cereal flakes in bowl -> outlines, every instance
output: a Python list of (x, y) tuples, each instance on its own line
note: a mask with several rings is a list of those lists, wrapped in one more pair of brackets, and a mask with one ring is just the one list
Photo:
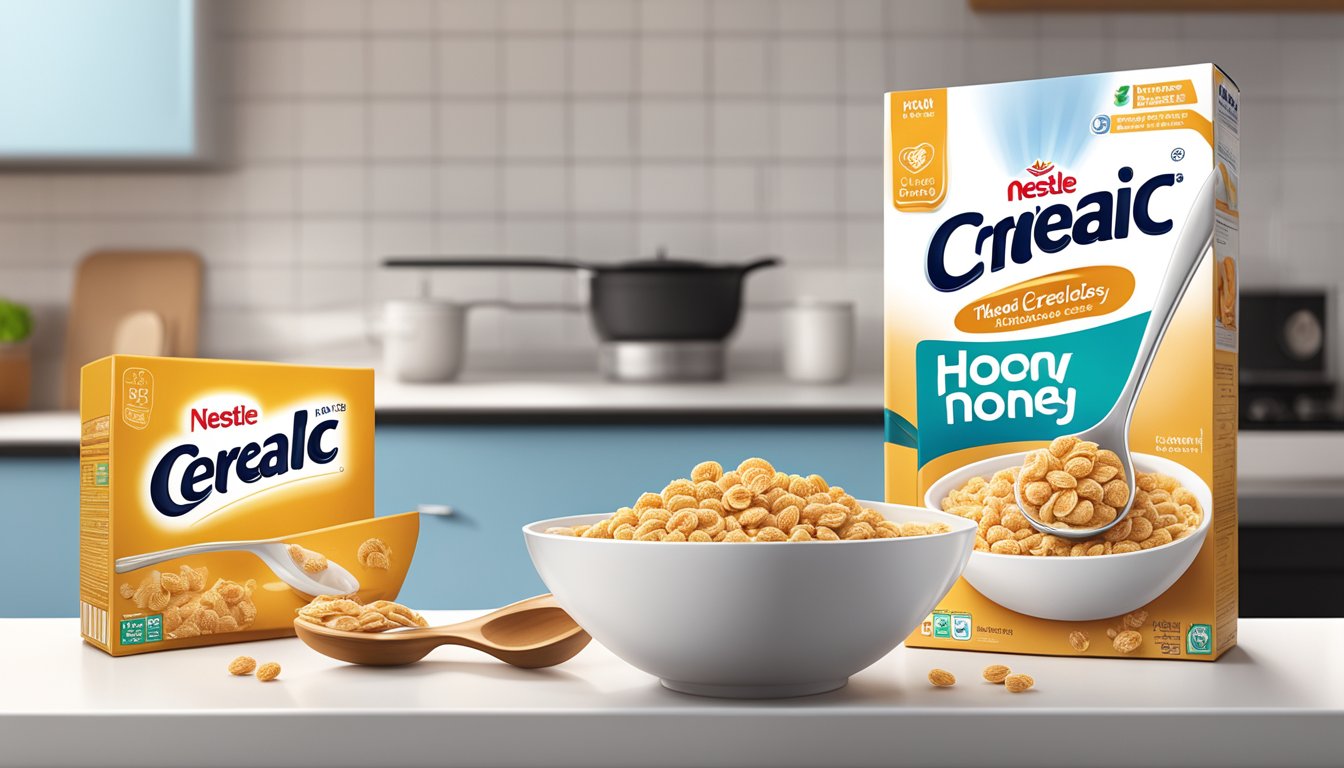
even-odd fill
[(1019, 452), (976, 462), (949, 473), (931, 485), (924, 497), (926, 508), (976, 523), (976, 546), (963, 575), (969, 584), (986, 597), (1015, 612), (1051, 620), (1084, 621), (1116, 617), (1146, 605), (1170, 588), (1193, 563), (1206, 537), (1211, 521), (1212, 499), (1208, 486), (1191, 469), (1164, 457), (1132, 453), (1138, 489), (1130, 515), (1105, 534), (1082, 541), (1073, 541), (1036, 532), (1013, 500), (1013, 482), (1028, 452)]
[[(616, 531), (631, 524), (621, 512), (544, 520), (524, 527), (525, 544), (541, 578), (567, 612), (600, 643), (631, 665), (660, 678), (665, 687), (690, 694), (738, 698), (771, 698), (807, 695), (833, 690), (896, 647), (924, 619), (961, 574), (974, 543), (975, 522), (916, 507), (855, 500), (858, 514), (821, 520), (818, 516), (839, 510), (799, 510), (799, 523), (836, 532), (835, 540), (792, 538), (795, 534), (779, 527), (781, 513), (789, 523), (793, 514), (763, 503), (743, 507), (736, 515), (743, 537), (714, 539), (732, 513), (708, 522), (704, 537), (681, 533), (691, 518), (672, 513), (661, 526), (666, 535), (616, 538)], [(777, 525), (768, 526), (752, 512), (743, 524), (742, 514), (756, 506), (768, 508)], [(646, 495), (640, 526), (662, 517)], [(594, 527), (618, 517), (618, 525), (601, 536)], [(870, 527), (889, 536), (866, 535)], [(662, 501), (687, 494), (670, 493)], [(839, 529), (819, 524), (834, 521)]]

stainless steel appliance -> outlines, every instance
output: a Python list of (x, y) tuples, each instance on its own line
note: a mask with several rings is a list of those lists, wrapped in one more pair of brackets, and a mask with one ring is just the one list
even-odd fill
[(1337, 404), (1337, 382), (1331, 367), (1332, 329), (1328, 294), (1319, 290), (1243, 290), (1240, 303), (1240, 424), (1243, 429), (1327, 429), (1344, 428)]
[(743, 281), (750, 271), (779, 264), (780, 259), (768, 255), (743, 264), (709, 263), (670, 257), (660, 250), (654, 258), (607, 264), (543, 257), (448, 257), (428, 256), (387, 258), (382, 264), (392, 268), (519, 268), (581, 271), (589, 275), (591, 317), (601, 342), (599, 361), (603, 374), (617, 381), (702, 381), (722, 379), (725, 369), (724, 343), (740, 317)]

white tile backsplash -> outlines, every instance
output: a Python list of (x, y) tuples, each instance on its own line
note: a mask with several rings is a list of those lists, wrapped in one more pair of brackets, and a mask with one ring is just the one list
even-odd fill
[(500, 123), (503, 111), (499, 105), (492, 101), (455, 101), (437, 105), (437, 129), (438, 139), (435, 147), (439, 157), (481, 160), (491, 158), (500, 153)]
[(704, 36), (686, 36), (682, 37), (649, 37), (642, 40), (638, 53), (639, 87), (641, 92), (656, 95), (678, 94), (683, 95), (701, 94), (705, 91), (707, 48)]
[(369, 10), (365, 20), (368, 29), (376, 33), (421, 33), (434, 28), (435, 14), (435, 5), (433, 0), (365, 0)]
[(769, 86), (770, 43), (768, 38), (725, 37), (715, 39), (710, 46), (711, 58), (710, 64), (713, 92), (718, 95), (737, 96), (758, 96), (766, 92)]
[(500, 45), (494, 37), (454, 36), (442, 38), (437, 47), (437, 85), (440, 93), (449, 96), (498, 94), (502, 90)]
[(704, 157), (708, 151), (708, 137), (707, 106), (704, 102), (680, 100), (676, 101), (650, 100), (641, 104), (638, 116), (638, 149), (642, 156), (659, 159)]
[(572, 0), (571, 23), (575, 31), (581, 32), (633, 30), (636, 26), (637, 6), (628, 0)]
[(367, 147), (371, 159), (427, 159), (434, 155), (435, 129), (435, 109), (432, 101), (381, 101), (373, 103), (368, 109), (369, 118)]
[(446, 214), (490, 214), (495, 212), (499, 206), (500, 168), (493, 164), (469, 163), (444, 163), (437, 168), (437, 205), (440, 212)]
[(571, 192), (573, 211), (577, 214), (597, 214), (628, 213), (633, 210), (634, 170), (630, 165), (612, 165), (608, 166), (589, 164), (574, 169), (572, 177), (572, 188)]
[[(1344, 190), (1344, 20), (1333, 14), (975, 14), (964, 0), (235, 0), (224, 38), (228, 80), (222, 112), (230, 146), (229, 161), (205, 171), (0, 171), (0, 295), (38, 305), (44, 358), (59, 359), (61, 303), (70, 290), (73, 266), (90, 250), (117, 245), (195, 248), (208, 262), (202, 350), (205, 354), (268, 357), (336, 343), (365, 344), (363, 321), (383, 299), (415, 294), (422, 276), (375, 267), (388, 253), (553, 253), (598, 260), (627, 260), (663, 247), (684, 255), (735, 261), (774, 251), (788, 262), (751, 294), (783, 298), (808, 291), (858, 301), (864, 344), (880, 337), (882, 91), (1204, 60), (1222, 63), (1243, 88), (1243, 269), (1246, 285), (1344, 283), (1330, 237)], [(473, 314), (469, 341), (487, 358), (548, 345), (591, 352), (592, 337), (583, 317), (483, 310)], [(578, 300), (563, 281), (484, 271), (428, 275), (432, 292), (457, 299)], [(753, 344), (777, 341), (777, 319), (749, 312), (741, 336)]]
[(341, 215), (353, 217), (358, 216), (364, 211), (366, 200), (366, 166), (359, 164), (302, 165), (299, 172), (299, 189), (300, 211), (305, 214), (318, 214)]
[(542, 94), (553, 95), (564, 90), (567, 77), (567, 46), (564, 37), (518, 37), (505, 39), (503, 85), (505, 92), (511, 94)]
[(299, 88), (304, 95), (321, 96), (361, 96), (364, 92), (366, 81), (366, 42), (360, 37), (313, 37), (299, 40), (298, 46)]
[(784, 96), (834, 96), (840, 83), (839, 42), (837, 38), (804, 38), (782, 37), (775, 44), (775, 70), (773, 76), (775, 93)]
[(297, 156), (304, 159), (348, 160), (361, 158), (365, 154), (369, 105), (361, 101), (329, 101), (301, 101), (298, 106), (297, 131)]
[(376, 96), (388, 95), (399, 96), (423, 96), (435, 93), (435, 60), (434, 41), (426, 38), (388, 37), (372, 39), (369, 44), (369, 64), (368, 83), (369, 91)]
[(418, 164), (385, 164), (372, 167), (369, 172), (369, 210), (376, 214), (433, 214), (436, 210), (435, 191), (436, 187), (435, 170), (432, 165)]
[(580, 162), (591, 159), (629, 158), (633, 149), (633, 124), (635, 108), (628, 100), (590, 101), (573, 102), (570, 107), (570, 154)]
[(630, 96), (634, 87), (633, 67), (635, 51), (634, 40), (629, 37), (592, 37), (582, 38), (579, 43), (570, 47), (570, 90), (577, 95)]
[(510, 101), (505, 103), (503, 113), (503, 153), (511, 158), (535, 159), (540, 158), (552, 159), (564, 157), (566, 145), (566, 134), (565, 103), (560, 101)]
[(464, 32), (483, 32), (495, 30), (499, 23), (498, 3), (494, 0), (437, 0), (436, 15), (437, 25), (440, 30), (457, 33)]

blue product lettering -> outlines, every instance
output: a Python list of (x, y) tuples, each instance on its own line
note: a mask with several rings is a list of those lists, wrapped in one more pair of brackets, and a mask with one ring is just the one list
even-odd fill
[[(228, 493), (228, 480), (231, 475), (247, 485), (265, 477), (274, 477), (302, 467), (307, 460), (322, 466), (336, 459), (338, 447), (323, 448), (323, 437), (340, 423), (333, 418), (317, 423), (309, 433), (307, 411), (295, 411), (291, 434), (277, 433), (268, 437), (261, 443), (252, 442), (241, 446), (219, 451), (215, 457), (201, 456), (198, 445), (187, 443), (174, 447), (162, 457), (152, 473), (150, 484), (151, 502), (160, 513), (169, 517), (179, 517), (196, 508), (214, 492)], [(186, 458), (192, 459), (186, 463), (176, 483), (181, 502), (175, 500), (172, 493), (176, 468)]]
[[(1026, 264), (1037, 252), (1058, 253), (1072, 243), (1082, 245), (1129, 237), (1131, 221), (1141, 234), (1158, 237), (1174, 228), (1172, 219), (1156, 220), (1151, 215), (1151, 198), (1158, 189), (1175, 185), (1184, 177), (1169, 173), (1154, 176), (1134, 190), (1124, 185), (1114, 192), (1106, 191), (1094, 192), (1080, 198), (1076, 209), (1062, 203), (1026, 211), (1014, 216), (1008, 216), (991, 225), (985, 225), (984, 215), (977, 212), (965, 212), (952, 216), (941, 224), (931, 238), (926, 258), (926, 278), (937, 291), (953, 292), (969, 286), (985, 273), (985, 245), (989, 244), (989, 270), (995, 272), (1005, 269), (1009, 255), (1014, 264)], [(946, 264), (949, 240), (961, 228), (977, 228), (973, 251), (981, 259), (959, 274), (950, 273)], [(1133, 180), (1133, 169), (1126, 166), (1118, 170), (1117, 177), (1123, 185)]]

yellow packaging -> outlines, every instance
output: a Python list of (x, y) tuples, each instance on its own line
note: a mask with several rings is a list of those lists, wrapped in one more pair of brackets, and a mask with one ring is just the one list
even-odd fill
[[(978, 521), (980, 535), (962, 578), (907, 641), (910, 646), (1017, 653), (1213, 660), (1235, 644), (1237, 611), (1237, 513), (1236, 504), (1239, 89), (1219, 68), (1197, 65), (887, 94), (884, 166), (886, 486), (888, 501), (925, 506)], [(1043, 533), (1037, 522), (1061, 529)]]
[(88, 364), (81, 371), (80, 512), (80, 614), (83, 639), (115, 656), (160, 650), (291, 635), (295, 612), (316, 592), (357, 594), (362, 601), (396, 598), (409, 566), (419, 530), (416, 513), (373, 518), (373, 385), (372, 370), (117, 355)]

